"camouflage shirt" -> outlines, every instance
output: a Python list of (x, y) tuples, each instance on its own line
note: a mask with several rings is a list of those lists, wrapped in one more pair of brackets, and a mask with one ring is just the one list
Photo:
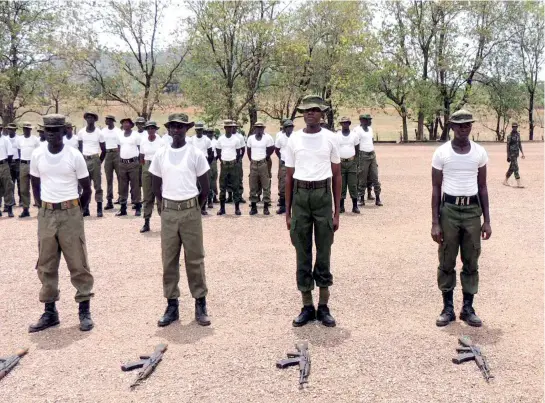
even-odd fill
[(507, 151), (509, 156), (518, 157), (519, 155), (519, 150), (521, 149), (521, 145), (520, 134), (517, 132), (512, 132), (511, 134), (507, 136)]

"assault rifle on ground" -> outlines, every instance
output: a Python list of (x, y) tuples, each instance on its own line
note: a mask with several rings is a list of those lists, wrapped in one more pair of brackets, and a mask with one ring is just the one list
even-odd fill
[(140, 361), (135, 362), (126, 364), (121, 366), (122, 371), (130, 371), (141, 368), (134, 383), (129, 387), (133, 389), (137, 386), (153, 372), (156, 367), (162, 359), (164, 353), (167, 349), (167, 344), (161, 344), (156, 346), (155, 350), (151, 356), (140, 356)]
[(19, 362), (22, 357), (28, 353), (28, 348), (21, 348), (15, 352), (15, 355), (4, 358), (0, 358), (0, 380), (6, 376)]
[(460, 364), (469, 361), (475, 361), (483, 376), (486, 381), (489, 382), (491, 378), (494, 378), (494, 376), (490, 374), (490, 370), (486, 361), (486, 359), (482, 354), (480, 348), (472, 343), (471, 339), (467, 336), (463, 336), (458, 339), (459, 343), (462, 347), (457, 347), (458, 356), (452, 359), (453, 363)]
[(295, 345), (298, 352), (292, 353), (287, 353), (287, 359), (280, 360), (276, 364), (277, 368), (283, 369), (292, 366), (299, 365), (299, 384), (301, 389), (305, 386), (303, 385), (308, 383), (308, 378), (310, 374), (311, 366), (311, 361), (307, 342), (300, 342)]

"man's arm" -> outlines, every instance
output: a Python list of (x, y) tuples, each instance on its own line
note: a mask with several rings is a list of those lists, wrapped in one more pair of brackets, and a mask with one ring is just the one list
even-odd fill
[(359, 144), (355, 146), (355, 156), (356, 158), (359, 154), (359, 148), (360, 148)]
[(442, 230), (440, 224), (440, 215), (441, 193), (443, 178), (443, 171), (432, 167), (432, 196), (431, 200), (432, 216), (432, 224), (431, 235), (433, 240), (438, 244), (442, 244), (443, 238)]
[(290, 230), (291, 228), (291, 217), (292, 197), (294, 181), (293, 176), (295, 168), (291, 167), (286, 167), (285, 190), (286, 219), (287, 229)]
[(518, 145), (521, 153), (522, 155), (523, 160), (525, 157), (522, 147), (522, 144), (520, 134), (518, 137)]
[(341, 163), (331, 163), (331, 167), (333, 175), (332, 178), (332, 185), (334, 201), (335, 208), (334, 212), (333, 223), (333, 227), (334, 231), (337, 231), (339, 227), (340, 202), (341, 196), (341, 186), (342, 182), (341, 169)]
[(91, 182), (89, 177), (88, 176), (78, 180), (79, 184), (82, 189), (82, 192), (80, 196), (80, 200), (81, 206), (88, 206), (90, 201), (92, 192), (91, 187)]
[(251, 162), (251, 148), (249, 147), (247, 147), (247, 155), (250, 162)]
[(240, 151), (240, 159), (241, 161), (244, 156), (245, 152), (245, 148), (244, 146), (239, 149)]
[(488, 193), (487, 186), (487, 166), (485, 165), (478, 169), (478, 193), (484, 218), (484, 222), (481, 228), (482, 240), (487, 240), (491, 237), (492, 232), (490, 224), (489, 203)]
[(211, 147), (207, 149), (207, 160), (210, 165), (213, 161), (214, 157), (214, 152), (212, 147)]
[(274, 150), (275, 153), (279, 159), (281, 158), (280, 149), (281, 148), (275, 147)]
[(157, 203), (160, 207), (162, 204), (162, 178), (152, 174), (152, 186), (153, 192), (157, 200)]
[(243, 158), (244, 154), (244, 152), (245, 148), (243, 146), (242, 148), (236, 149), (236, 160), (237, 162), (241, 162)]
[(200, 186), (199, 201), (200, 207), (202, 208), (205, 204), (207, 201), (208, 193), (209, 195), (210, 185), (208, 171), (202, 175), (198, 177), (198, 182)]
[(106, 155), (106, 149), (105, 142), (99, 142), (99, 144), (101, 151), (100, 158), (101, 164), (104, 160)]
[(81, 153), (82, 153), (83, 143), (83, 141), (82, 140), (78, 140), (78, 148)]
[(219, 149), (216, 148), (217, 158), (218, 160), (222, 161), (221, 155), (221, 151), (223, 150)]
[(145, 163), (144, 154), (140, 153), (139, 156), (139, 161), (141, 165), (144, 165)]
[(269, 146), (271, 147), (267, 147), (266, 152), (266, 159), (269, 160), (270, 160), (271, 155), (274, 153), (275, 149), (275, 147), (273, 146)]
[(41, 181), (39, 177), (36, 177), (32, 175), (30, 175), (32, 190), (34, 198), (36, 204), (41, 207)]

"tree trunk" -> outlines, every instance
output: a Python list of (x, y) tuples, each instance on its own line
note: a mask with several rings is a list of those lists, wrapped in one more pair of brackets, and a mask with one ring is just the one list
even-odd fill
[(438, 131), (440, 124), (440, 118), (439, 113), (436, 115), (435, 122), (433, 129), (433, 138), (430, 140), (437, 141)]
[(495, 129), (497, 140), (497, 141), (501, 141), (501, 137), (500, 126), (501, 115), (499, 114), (497, 114), (496, 131)]
[(533, 142), (534, 134), (534, 128), (535, 126), (533, 114), (534, 106), (535, 91), (531, 91), (530, 93), (529, 91), (529, 116), (528, 114), (529, 120), (529, 140)]
[(55, 99), (55, 113), (58, 114), (59, 114), (59, 103), (58, 99)]
[(251, 135), (253, 132), (254, 126), (257, 121), (257, 108), (254, 97), (252, 98), (250, 102), (248, 104), (248, 113), (250, 122), (250, 126), (249, 130), (248, 135)]
[(407, 111), (405, 106), (403, 104), (401, 107), (402, 126), (403, 130), (402, 134), (403, 142), (406, 143), (408, 142), (408, 134), (407, 115)]
[(449, 123), (450, 115), (450, 103), (446, 101), (444, 105), (443, 119), (443, 123), (444, 123), (442, 132), (440, 140), (441, 142), (445, 142), (449, 140), (449, 133), (450, 127)]
[(425, 121), (424, 113), (421, 111), (419, 111), (418, 114), (418, 118), (416, 138), (417, 141), (422, 141), (423, 137), (424, 125), (424, 119)]

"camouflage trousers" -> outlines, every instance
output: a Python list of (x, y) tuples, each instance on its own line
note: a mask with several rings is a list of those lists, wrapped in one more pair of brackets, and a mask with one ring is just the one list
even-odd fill
[(92, 182), (95, 193), (95, 202), (100, 203), (98, 202), (103, 202), (102, 177), (102, 167), (99, 155), (95, 155), (90, 158), (85, 157), (86, 162), (89, 173), (89, 176)]
[(454, 290), (456, 283), (456, 273), (455, 268), (459, 250), (461, 254), (462, 266), (460, 277), (463, 293), (476, 294), (478, 290), (479, 275), (478, 270), (478, 261), (481, 251), (481, 219), (482, 211), (479, 205), (459, 206), (453, 204), (445, 203), (440, 207), (440, 223), (443, 234), (443, 243), (438, 247), (439, 264), (437, 273), (438, 287), (443, 292)]
[(49, 303), (59, 300), (59, 290), (58, 286), (61, 252), (65, 259), (70, 275), (72, 284), (76, 289), (75, 301), (79, 303), (90, 299), (93, 295), (92, 291), (94, 280), (88, 262), (84, 229), (84, 222), (81, 209), (77, 206), (63, 210), (52, 210), (41, 207), (38, 216), (38, 242), (39, 256), (36, 268), (42, 285), (39, 296), (40, 302)]
[(509, 179), (514, 172), (514, 174), (515, 179), (520, 179), (518, 161), (518, 156), (510, 156), (510, 165), (506, 174), (506, 178)]
[(271, 181), (269, 174), (267, 160), (263, 160), (259, 161), (251, 161), (250, 168), (250, 176), (249, 180), (250, 186), (250, 201), (257, 204), (261, 191), (263, 191), (263, 202), (270, 204), (271, 200), (271, 193), (270, 189)]
[[(295, 181), (294, 188), (290, 234), (291, 241), (296, 250), (297, 269), (296, 274), (298, 291), (304, 292), (313, 290), (315, 285), (321, 288), (330, 286), (334, 283), (330, 269), (331, 247), (334, 239), (332, 208), (332, 196), (330, 184), (326, 188), (314, 189), (297, 188), (297, 181)], [(313, 266), (312, 262), (313, 237), (316, 247), (316, 259)]]
[(346, 198), (347, 191), (347, 187), (351, 198), (356, 199), (358, 196), (358, 178), (357, 161), (355, 158), (349, 161), (341, 161), (341, 169), (342, 183), (341, 198), (344, 199)]
[(376, 195), (380, 195), (381, 191), (381, 185), (378, 178), (378, 165), (376, 161), (376, 156), (374, 151), (368, 152), (360, 151), (358, 158), (358, 195), (361, 197), (365, 195), (365, 190), (372, 185), (374, 189)]

